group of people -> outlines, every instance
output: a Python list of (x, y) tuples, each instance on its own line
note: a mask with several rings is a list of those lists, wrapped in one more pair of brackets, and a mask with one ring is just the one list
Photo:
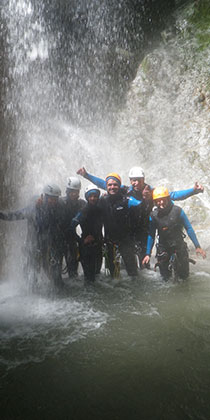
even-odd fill
[[(171, 275), (169, 264), (171, 256), (176, 253), (178, 274), (182, 278), (186, 278), (189, 273), (189, 255), (183, 232), (184, 227), (196, 249), (196, 253), (205, 258), (207, 254), (201, 247), (194, 231), (184, 211), (172, 202), (179, 200), (183, 200), (193, 195), (203, 192), (203, 187), (196, 182), (193, 188), (179, 191), (170, 192), (164, 187), (153, 188), (145, 182), (144, 170), (140, 167), (132, 167), (129, 173), (130, 186), (122, 185), (120, 175), (113, 172), (108, 174), (104, 180), (88, 173), (83, 166), (76, 173), (92, 182), (85, 190), (85, 200), (79, 198), (81, 186), (80, 178), (76, 177), (68, 178), (65, 197), (61, 197), (61, 190), (57, 185), (53, 184), (46, 185), (41, 196), (34, 198), (32, 203), (24, 209), (10, 212), (0, 212), (0, 219), (7, 220), (13, 220), (28, 219), (27, 249), (28, 259), (28, 268), (37, 274), (42, 268), (56, 286), (61, 286), (64, 270), (68, 273), (69, 278), (77, 277), (78, 265), (81, 262), (86, 282), (93, 282), (100, 272), (104, 256), (105, 264), (112, 278), (118, 276), (121, 259), (128, 275), (135, 278), (141, 268), (150, 268), (150, 258), (157, 232), (158, 236), (156, 259), (160, 272), (164, 279), (168, 279)], [(80, 235), (76, 228), (80, 225)], [(102, 195), (100, 189), (105, 190)]]

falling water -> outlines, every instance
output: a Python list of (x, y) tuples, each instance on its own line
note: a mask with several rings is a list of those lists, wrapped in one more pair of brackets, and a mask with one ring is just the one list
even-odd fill
[[(33, 194), (39, 194), (45, 182), (52, 180), (58, 183), (65, 193), (65, 179), (83, 165), (92, 173), (104, 177), (109, 170), (121, 172), (124, 184), (128, 184), (128, 171), (131, 166), (140, 165), (144, 167), (147, 181), (152, 185), (166, 183), (171, 190), (191, 187), (196, 179), (205, 185), (205, 194), (193, 197), (181, 204), (188, 214), (202, 245), (208, 252), (209, 212), (208, 162), (210, 138), (209, 111), (209, 48), (201, 48), (198, 28), (191, 19), (194, 10), (192, 4), (177, 9), (165, 28), (151, 34), (156, 12), (155, 2), (135, 2), (136, 12), (132, 2), (72, 2), (70, 9), (67, 1), (4, 0), (1, 9), (1, 17), (5, 40), (4, 49), (6, 53), (4, 93), (4, 119), (9, 122), (8, 147), (5, 157), (8, 169), (2, 185), (2, 206), (12, 208), (26, 205)], [(132, 282), (124, 273), (119, 281), (112, 281), (103, 273), (94, 286), (86, 289), (82, 276), (76, 281), (66, 284), (65, 293), (57, 296), (50, 294), (47, 281), (40, 285), (40, 294), (32, 293), (23, 275), (25, 230), (25, 221), (1, 224), (1, 229), (8, 228), (4, 241), (5, 263), (0, 285), (0, 336), (1, 340), (0, 367), (2, 375), (1, 394), (1, 411), (3, 419), (84, 419), (128, 419), (193, 420), (209, 418), (209, 321), (210, 271), (208, 259), (204, 262), (198, 258), (187, 282), (164, 284), (158, 273), (151, 270), (143, 273), (137, 282)], [(148, 11), (147, 4), (153, 5), (153, 16)], [(202, 34), (208, 36), (208, 28), (202, 27)], [(196, 258), (189, 241), (190, 255)]]

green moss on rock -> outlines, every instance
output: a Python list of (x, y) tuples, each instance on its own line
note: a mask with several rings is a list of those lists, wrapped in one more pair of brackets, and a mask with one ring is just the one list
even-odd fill
[(200, 0), (195, 3), (193, 8), (193, 12), (190, 16), (189, 18), (189, 22), (190, 26), (193, 26), (194, 31), (195, 29), (195, 34), (197, 42), (197, 46), (199, 50), (204, 50), (210, 47), (210, 1), (208, 0)]

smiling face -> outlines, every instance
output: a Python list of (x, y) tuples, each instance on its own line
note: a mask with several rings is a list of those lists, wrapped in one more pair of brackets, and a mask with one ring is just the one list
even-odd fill
[(161, 197), (163, 198), (159, 198), (155, 200), (154, 201), (155, 205), (160, 209), (164, 209), (168, 206), (170, 199), (169, 197)]
[(81, 191), (77, 190), (69, 189), (68, 191), (67, 189), (67, 194), (69, 198), (71, 201), (75, 201), (78, 200), (80, 192)]
[(89, 193), (88, 199), (88, 203), (92, 205), (94, 205), (98, 202), (99, 196), (99, 195), (95, 193), (91, 193), (90, 195)]
[(108, 180), (106, 185), (108, 194), (111, 195), (117, 194), (119, 191), (120, 187), (116, 180), (115, 180), (111, 178), (109, 179)]
[(144, 187), (144, 178), (142, 177), (140, 178), (130, 178), (130, 181), (132, 186), (135, 191), (142, 191)]

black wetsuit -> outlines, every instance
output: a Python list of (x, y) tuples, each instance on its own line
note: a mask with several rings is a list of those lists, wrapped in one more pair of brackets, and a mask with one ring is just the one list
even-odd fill
[[(80, 211), (72, 221), (71, 227), (75, 234), (75, 229), (78, 224), (80, 225), (82, 233), (79, 241), (80, 253), (80, 259), (84, 272), (85, 280), (90, 281), (95, 281), (95, 275), (100, 273), (102, 262), (102, 228), (103, 224), (102, 215), (102, 211), (98, 204), (94, 205), (87, 203), (85, 207)], [(95, 239), (89, 243), (85, 243), (85, 239), (90, 235)]]
[[(186, 242), (184, 240), (183, 228), (185, 220), (186, 220), (189, 227), (191, 226), (185, 214), (181, 208), (170, 203), (167, 208), (163, 209), (154, 209), (151, 213), (151, 218), (153, 225), (158, 229), (158, 233), (159, 237), (157, 245), (157, 264), (159, 267), (162, 277), (166, 279), (170, 277), (171, 273), (169, 261), (171, 256), (176, 252), (177, 264), (177, 273), (180, 278), (187, 278), (189, 274), (189, 258), (187, 246)], [(195, 236), (195, 244), (198, 245), (197, 239)]]
[[(132, 228), (134, 233), (135, 247), (135, 252), (138, 258), (139, 262), (139, 266), (141, 267), (141, 263), (146, 253), (147, 241), (148, 234), (149, 228), (149, 216), (151, 211), (153, 207), (153, 203), (152, 196), (150, 200), (143, 200), (142, 191), (139, 190), (137, 191), (130, 187), (128, 191), (127, 195), (136, 199), (142, 201), (141, 206), (135, 207), (132, 210)], [(152, 189), (148, 184), (144, 184), (144, 188), (147, 186), (151, 191), (152, 195)]]
[(135, 256), (134, 239), (131, 224), (131, 210), (129, 207), (129, 198), (120, 190), (119, 193), (112, 195), (108, 195), (100, 198), (99, 205), (102, 210), (105, 233), (105, 240), (107, 248), (109, 270), (112, 277), (114, 277), (115, 269), (115, 246), (119, 247), (119, 251), (122, 256), (128, 275), (133, 276), (137, 275), (137, 266)]
[(72, 200), (67, 196), (61, 199), (65, 205), (65, 219), (64, 223), (65, 241), (66, 242), (64, 254), (66, 262), (69, 279), (77, 276), (78, 267), (79, 259), (79, 249), (78, 242), (71, 234), (69, 227), (72, 220), (82, 208), (86, 205), (86, 201), (82, 199)]
[(47, 204), (47, 200), (36, 197), (30, 205), (20, 210), (8, 212), (0, 212), (0, 219), (10, 221), (27, 219), (28, 223), (27, 230), (26, 248), (27, 256), (27, 276), (32, 272), (35, 280), (38, 271), (39, 272), (42, 267), (48, 276), (56, 286), (60, 286), (62, 283), (62, 277), (61, 273), (62, 265), (62, 259), (64, 247), (64, 236), (63, 232), (64, 212), (64, 206), (62, 202), (58, 201), (55, 206), (50, 206)]

